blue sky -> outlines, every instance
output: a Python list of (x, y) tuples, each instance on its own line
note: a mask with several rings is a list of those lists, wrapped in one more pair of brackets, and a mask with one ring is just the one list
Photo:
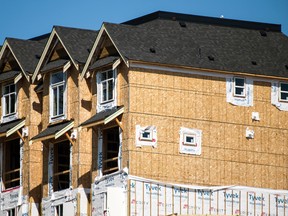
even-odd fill
[(47, 33), (49, 33), (54, 25), (98, 30), (103, 22), (120, 23), (158, 10), (198, 15), (216, 17), (224, 16), (224, 18), (269, 23), (278, 24), (282, 24), (282, 31), (288, 36), (288, 0), (109, 0), (104, 1), (98, 0), (85, 0), (81, 1), (71, 0), (51, 0), (47, 1), (43, 0), (2, 0), (0, 3), (0, 44), (3, 44), (6, 37), (11, 37), (23, 39), (27, 39)]

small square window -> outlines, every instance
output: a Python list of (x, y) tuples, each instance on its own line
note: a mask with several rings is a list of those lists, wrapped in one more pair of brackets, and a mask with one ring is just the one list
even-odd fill
[(288, 83), (280, 83), (280, 92), (279, 90), (280, 96), (280, 101), (283, 101), (288, 102)]
[(153, 134), (151, 130), (147, 130), (142, 132), (141, 133), (140, 139), (142, 140), (151, 141), (152, 141), (153, 137)]
[(196, 135), (194, 134), (184, 134), (184, 139), (183, 141), (185, 145), (188, 145), (197, 146), (196, 139)]
[(235, 77), (234, 80), (234, 96), (245, 97), (245, 79), (243, 78)]

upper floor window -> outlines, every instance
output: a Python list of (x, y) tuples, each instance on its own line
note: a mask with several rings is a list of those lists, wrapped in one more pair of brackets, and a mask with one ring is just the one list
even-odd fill
[(101, 103), (105, 103), (110, 101), (114, 99), (114, 75), (113, 70), (109, 70), (101, 73)]
[(2, 110), (3, 122), (9, 121), (10, 120), (14, 120), (14, 118), (16, 114), (16, 103), (17, 97), (16, 92), (16, 88), (15, 84), (10, 84), (3, 86), (2, 105), (3, 103)]
[(279, 92), (280, 101), (288, 102), (288, 83), (280, 83), (280, 87)]
[(246, 94), (245, 89), (245, 78), (234, 77), (234, 96), (243, 97), (245, 97)]
[(65, 73), (61, 72), (59, 72), (51, 74), (50, 91), (50, 120), (57, 120), (65, 118), (65, 98), (66, 80)]

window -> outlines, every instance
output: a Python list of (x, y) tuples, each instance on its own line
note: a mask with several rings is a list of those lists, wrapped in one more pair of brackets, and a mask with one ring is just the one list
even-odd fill
[(234, 80), (234, 96), (245, 97), (245, 80), (246, 79), (242, 78), (235, 77)]
[(151, 130), (146, 130), (142, 132), (141, 131), (140, 138), (142, 140), (152, 141), (153, 137), (153, 131)]
[(50, 95), (50, 114), (51, 120), (54, 120), (63, 119), (65, 116), (65, 74), (62, 72), (56, 72), (58, 73), (53, 73), (51, 76)]
[(17, 214), (17, 208), (13, 208), (15, 209), (11, 209), (7, 210), (7, 216), (16, 216)]
[(109, 70), (101, 73), (101, 103), (105, 103), (110, 101), (114, 99), (114, 75), (113, 70)]
[(280, 96), (280, 101), (287, 101), (288, 103), (288, 83), (280, 83), (280, 92), (279, 90)]
[(70, 142), (68, 141), (64, 141), (59, 143), (54, 144), (54, 162), (53, 166), (54, 168), (53, 181), (53, 191), (57, 191), (69, 188), (70, 186)]
[(114, 173), (112, 172), (118, 171), (118, 157), (120, 140), (119, 139), (119, 129), (118, 127), (114, 127), (109, 129), (103, 130), (103, 162), (102, 160), (103, 168), (103, 173), (105, 174)]
[(3, 91), (2, 102), (3, 103), (2, 114), (4, 122), (8, 121), (9, 120), (14, 120), (16, 116), (15, 117), (16, 111), (16, 88), (15, 84), (8, 84), (3, 87)]
[(184, 134), (184, 137), (183, 144), (187, 145), (196, 146), (197, 146), (196, 139), (196, 135), (192, 134)]
[(4, 153), (3, 156), (3, 162), (2, 160), (3, 166), (3, 174), (2, 176), (5, 190), (6, 189), (16, 187), (20, 185), (20, 144), (19, 139), (15, 139), (15, 140), (8, 141), (2, 144)]
[(64, 215), (63, 212), (63, 204), (61, 205), (55, 206), (55, 210), (56, 214), (54, 215), (59, 216), (63, 216)]

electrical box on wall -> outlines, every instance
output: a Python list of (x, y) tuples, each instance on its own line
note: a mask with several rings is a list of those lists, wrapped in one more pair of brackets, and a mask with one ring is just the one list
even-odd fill
[(255, 121), (260, 121), (260, 119), (259, 112), (252, 112), (252, 120)]
[(246, 128), (246, 138), (249, 139), (253, 139), (254, 138), (254, 134), (255, 134), (254, 130), (252, 130), (248, 128)]

